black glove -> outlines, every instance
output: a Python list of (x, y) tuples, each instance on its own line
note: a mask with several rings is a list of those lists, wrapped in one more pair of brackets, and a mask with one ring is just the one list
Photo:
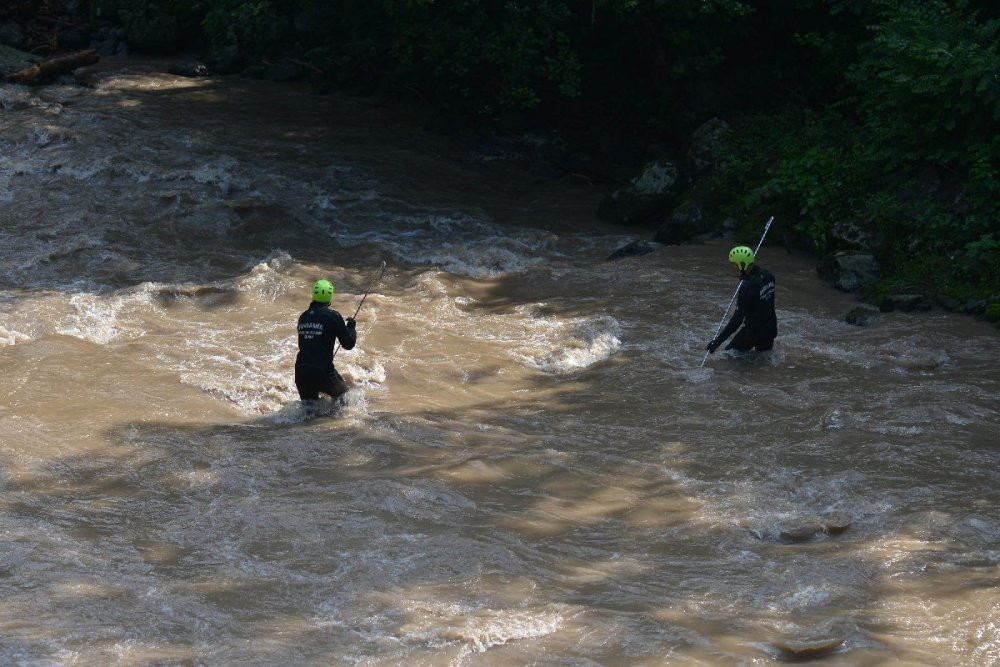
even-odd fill
[(356, 326), (356, 322), (354, 318), (352, 317), (348, 317), (345, 322), (346, 322), (346, 326), (349, 328), (355, 328)]
[(718, 339), (714, 339), (705, 347), (710, 354), (715, 352), (717, 348), (721, 345), (721, 341), (716, 340)]

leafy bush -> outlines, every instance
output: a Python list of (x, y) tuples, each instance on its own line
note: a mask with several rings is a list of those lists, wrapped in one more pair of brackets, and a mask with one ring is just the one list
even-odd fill
[(985, 311), (984, 316), (987, 320), (995, 324), (1000, 325), (1000, 303), (996, 302), (988, 305)]
[(976, 146), (978, 151), (990, 148), (996, 124), (1000, 117), (1000, 53), (997, 48), (1000, 20), (981, 20), (961, 2), (951, 5), (939, 0), (912, 0), (900, 2), (879, 2), (884, 9), (884, 19), (871, 27), (872, 37), (861, 45), (858, 62), (848, 70), (847, 79), (855, 88), (855, 100), (872, 149), (888, 167), (895, 168), (919, 160), (932, 160), (941, 164), (967, 164), (968, 146)]
[(453, 0), (445, 3), (432, 0), (395, 0), (387, 3), (387, 13), (395, 32), (392, 54), (400, 69), (414, 86), (440, 103), (475, 108), (478, 112), (488, 114), (493, 108), (524, 109), (538, 106), (545, 91), (553, 91), (562, 96), (573, 97), (579, 93), (580, 65), (566, 28), (573, 17), (565, 3), (553, 0), (524, 3), (505, 0)]
[(976, 241), (966, 244), (965, 250), (973, 265), (980, 269), (985, 275), (986, 280), (996, 282), (1000, 281), (1000, 239), (997, 234), (991, 232), (983, 235)]
[(205, 36), (211, 45), (218, 48), (232, 47), (248, 55), (259, 56), (276, 40), (283, 34), (284, 29), (281, 23), (281, 19), (269, 0), (256, 0), (249, 2), (238, 0), (218, 0), (210, 4), (202, 22)]

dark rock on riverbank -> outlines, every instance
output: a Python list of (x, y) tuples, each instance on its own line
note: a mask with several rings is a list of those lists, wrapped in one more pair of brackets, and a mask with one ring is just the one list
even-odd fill
[(691, 146), (687, 155), (696, 174), (718, 166), (732, 152), (729, 143), (733, 135), (733, 130), (724, 120), (713, 118), (704, 123), (694, 131), (691, 141)]
[(889, 312), (898, 311), (903, 312), (928, 311), (932, 309), (932, 305), (928, 299), (922, 295), (918, 294), (892, 294), (884, 297), (879, 304), (879, 310), (882, 312)]
[(21, 48), (24, 43), (24, 37), (23, 32), (18, 24), (13, 22), (9, 22), (0, 23), (0, 45), (11, 47), (15, 49)]
[(680, 245), (697, 236), (708, 232), (709, 228), (701, 208), (696, 202), (686, 202), (671, 212), (667, 219), (659, 228), (654, 237), (654, 241), (668, 245)]
[(31, 54), (20, 51), (14, 48), (8, 46), (0, 45), (0, 78), (4, 78), (8, 75), (26, 68), (38, 63), (41, 59)]
[(646, 222), (668, 208), (675, 196), (678, 177), (678, 170), (673, 163), (661, 159), (647, 163), (639, 174), (630, 181), (626, 186), (614, 191), (601, 202), (598, 208), (598, 217), (604, 221), (624, 225), (634, 225)]
[(119, 27), (110, 25), (106, 25), (101, 27), (95, 32), (90, 41), (89, 46), (102, 56), (124, 55), (128, 55), (130, 51), (128, 43), (125, 40), (125, 33), (123, 29)]
[(839, 252), (820, 264), (817, 270), (820, 277), (831, 282), (837, 289), (847, 292), (856, 292), (867, 286), (876, 282), (879, 278), (879, 268), (873, 255), (865, 253)]

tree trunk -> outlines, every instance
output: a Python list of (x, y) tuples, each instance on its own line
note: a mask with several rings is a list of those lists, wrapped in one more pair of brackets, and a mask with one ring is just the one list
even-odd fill
[(72, 54), (51, 59), (11, 74), (7, 76), (7, 81), (11, 83), (24, 83), (54, 76), (71, 71), (79, 67), (96, 63), (100, 59), (95, 50), (86, 50)]

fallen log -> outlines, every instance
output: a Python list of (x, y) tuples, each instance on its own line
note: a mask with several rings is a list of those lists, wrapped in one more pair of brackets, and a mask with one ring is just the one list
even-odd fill
[(79, 67), (96, 63), (101, 59), (95, 50), (91, 49), (43, 61), (38, 64), (8, 75), (6, 80), (11, 83), (24, 83), (69, 72)]

